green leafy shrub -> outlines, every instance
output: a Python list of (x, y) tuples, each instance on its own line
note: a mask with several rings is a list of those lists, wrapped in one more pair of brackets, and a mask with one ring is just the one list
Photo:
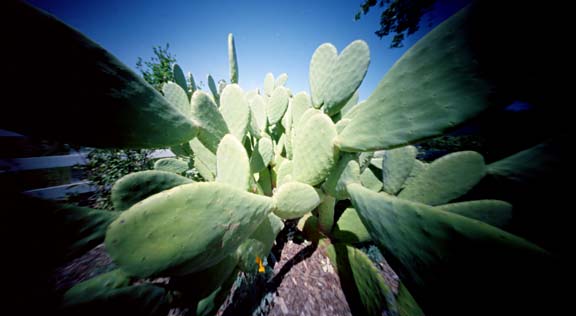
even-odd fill
[(90, 198), (92, 208), (112, 210), (114, 209), (111, 197), (111, 191), (113, 184), (123, 177), (131, 173), (152, 169), (153, 162), (151, 156), (152, 150), (142, 149), (134, 150), (112, 149), (93, 149), (88, 153), (85, 165), (75, 166), (82, 171), (86, 179), (92, 183), (97, 189)]

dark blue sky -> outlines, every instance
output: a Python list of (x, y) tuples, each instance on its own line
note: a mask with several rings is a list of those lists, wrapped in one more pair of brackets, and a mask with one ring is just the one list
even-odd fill
[[(284, 72), (290, 77), (286, 85), (294, 92), (309, 91), (308, 78), (308, 65), (314, 50), (323, 43), (330, 42), (340, 51), (353, 40), (362, 39), (370, 45), (371, 62), (366, 78), (360, 89), (360, 98), (365, 99), (400, 55), (429, 29), (425, 26), (415, 35), (406, 40), (404, 49), (389, 49), (389, 39), (381, 40), (373, 34), (379, 25), (379, 9), (375, 8), (358, 22), (352, 20), (362, 0), (328, 0), (266, 1), (246, 0), (198, 1), (165, 1), (109, 0), (89, 1), (67, 0), (27, 0), (32, 4), (47, 11), (76, 28), (107, 49), (127, 65), (134, 68), (138, 57), (148, 58), (152, 56), (152, 46), (170, 43), (170, 51), (174, 54), (185, 72), (192, 72), (197, 82), (206, 80), (207, 74), (212, 74), (215, 79), (228, 79), (227, 34), (231, 32), (235, 37), (240, 73), (240, 85), (246, 90), (262, 87), (265, 74), (270, 71), (276, 76)], [(457, 5), (446, 5), (440, 0), (433, 16), (433, 24), (445, 19), (466, 1), (456, 1)]]

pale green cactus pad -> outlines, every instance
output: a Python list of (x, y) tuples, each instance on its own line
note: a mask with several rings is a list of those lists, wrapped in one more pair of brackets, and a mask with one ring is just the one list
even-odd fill
[(379, 157), (375, 157), (370, 160), (370, 164), (371, 166), (376, 168), (382, 170), (382, 168), (383, 158)]
[(469, 16), (467, 10), (463, 10), (438, 26), (420, 40), (396, 62), (362, 106), (358, 108), (351, 123), (340, 133), (337, 144), (344, 151), (361, 151), (386, 149), (441, 134), (447, 129), (451, 128), (475, 116), (489, 106), (499, 104), (508, 100), (499, 97), (491, 84), (485, 77), (475, 55), (471, 53), (467, 23)]
[[(291, 106), (290, 105), (286, 113), (283, 118), (282, 123), (284, 127), (285, 125), (285, 132), (283, 136), (284, 138), (284, 148), (286, 153), (286, 157), (289, 159), (293, 159), (293, 147), (292, 143), (293, 135), (292, 131), (293, 131), (292, 113), (290, 108)], [(279, 156), (282, 153), (278, 153)]]
[(395, 195), (402, 188), (404, 183), (411, 173), (416, 161), (417, 149), (413, 146), (406, 146), (398, 148), (384, 151), (381, 165), (382, 173), (383, 191)]
[(277, 186), (279, 187), (283, 184), (291, 181), (292, 169), (292, 161), (288, 159), (284, 159), (278, 168), (277, 175)]
[(275, 81), (274, 77), (272, 73), (268, 73), (265, 75), (264, 82), (264, 94), (267, 96), (271, 96), (272, 92), (274, 91), (275, 85)]
[(338, 158), (338, 152), (337, 147), (333, 146), (332, 141), (336, 135), (336, 129), (331, 119), (323, 113), (317, 113), (306, 119), (302, 119), (297, 127), (295, 138), (293, 144), (293, 176), (294, 180), (312, 185), (316, 185), (322, 182), (330, 173)]
[(288, 75), (286, 73), (282, 73), (276, 78), (275, 83), (275, 88), (282, 86), (286, 86), (285, 85), (288, 79)]
[(191, 118), (198, 123), (200, 130), (197, 136), (204, 146), (214, 153), (215, 153), (222, 137), (230, 132), (225, 120), (212, 99), (203, 91), (196, 91), (193, 95), (191, 101)]
[(346, 208), (338, 220), (335, 227), (333, 232), (333, 236), (339, 241), (349, 243), (361, 243), (371, 241), (371, 237), (370, 234), (362, 222), (358, 214), (354, 208)]
[(319, 205), (321, 201), (320, 197), (313, 187), (304, 183), (296, 182), (290, 182), (284, 184), (277, 189), (273, 196), (274, 204), (275, 206), (274, 213), (283, 219), (293, 219), (298, 218), (311, 211)]
[(185, 91), (178, 84), (171, 82), (167, 82), (162, 86), (162, 91), (166, 100), (176, 108), (184, 115), (188, 117), (190, 114), (190, 103), (187, 95)]
[(220, 99), (220, 107), (219, 109), (226, 124), (230, 132), (242, 143), (247, 133), (251, 118), (250, 117), (250, 108), (243, 90), (236, 84), (232, 84), (226, 86), (222, 92)]
[(336, 202), (335, 198), (327, 194), (323, 194), (322, 200), (320, 204), (319, 204), (317, 208), (318, 214), (318, 227), (324, 234), (328, 235), (331, 233), (334, 223), (335, 210), (334, 210)]
[(155, 161), (154, 165), (154, 169), (156, 170), (177, 173), (175, 174), (180, 174), (188, 170), (189, 168), (188, 163), (185, 161), (175, 158), (162, 158)]
[(322, 106), (324, 102), (324, 95), (326, 91), (325, 86), (331, 75), (331, 68), (337, 57), (337, 50), (331, 43), (324, 43), (316, 49), (311, 59), (310, 64), (309, 71), (310, 89), (312, 97), (313, 107), (318, 108)]
[(350, 111), (358, 104), (359, 98), (359, 91), (357, 90), (350, 98), (342, 108), (340, 112), (344, 116)]
[(398, 194), (398, 197), (405, 199), (430, 205), (439, 205), (450, 201), (461, 196), (467, 192), (473, 187), (484, 177), (486, 170), (483, 157), (478, 153), (471, 151), (464, 151), (446, 155), (434, 161), (407, 186)]
[[(479, 310), (486, 311), (496, 309), (510, 310), (523, 305), (527, 296), (536, 299), (533, 284), (541, 281), (533, 279), (533, 271), (539, 267), (550, 267), (549, 254), (542, 249), (520, 238), (485, 223), (447, 212), (422, 204), (400, 199), (384, 193), (375, 193), (357, 184), (350, 184), (348, 188), (352, 202), (371, 236), (403, 282), (414, 296), (426, 314), (455, 315), (475, 305), (474, 315)], [(522, 292), (521, 301), (513, 299), (509, 294)], [(498, 286), (494, 287), (494, 280), (498, 280)], [(450, 298), (450, 305), (444, 300)]]
[(256, 139), (260, 138), (261, 136), (261, 129), (260, 129), (258, 124), (253, 110), (251, 106), (249, 109), (250, 115), (250, 122), (248, 126), (248, 131), (250, 135), (251, 136)]
[(326, 43), (317, 48), (312, 57), (310, 64), (310, 84), (312, 96), (312, 100), (315, 107), (323, 106), (325, 112), (329, 115), (334, 115), (344, 106), (358, 88), (363, 80), (368, 68), (370, 57), (368, 45), (364, 41), (358, 40), (349, 44), (338, 57), (336, 48), (332, 44)]
[(343, 118), (338, 121), (335, 126), (336, 127), (337, 133), (341, 133), (343, 129), (347, 126), (350, 121), (350, 119)]
[(355, 159), (355, 156), (351, 154), (345, 154), (338, 162), (337, 166), (332, 171), (322, 186), (325, 191), (329, 194), (340, 200), (347, 199), (348, 195), (346, 185), (353, 182), (360, 183), (360, 168), (358, 163)]
[(255, 136), (260, 137), (260, 132), (266, 129), (267, 125), (266, 102), (263, 96), (257, 95), (250, 99), (249, 100), (249, 104), (251, 108), (253, 116), (257, 126), (258, 131), (258, 135)]
[(414, 164), (410, 173), (408, 177), (404, 182), (402, 186), (402, 188), (406, 187), (411, 185), (411, 184), (420, 174), (421, 173), (428, 168), (429, 165), (430, 164), (416, 159), (415, 161), (414, 159)]
[(266, 111), (267, 113), (268, 121), (271, 125), (279, 122), (286, 111), (288, 106), (289, 100), (289, 95), (287, 90), (283, 87), (277, 87), (272, 93), (267, 103)]
[(371, 162), (374, 156), (374, 152), (363, 152), (358, 155), (358, 162), (360, 167), (360, 171), (362, 172), (371, 165)]
[(178, 64), (174, 64), (172, 69), (175, 83), (186, 93), (188, 90), (187, 81), (186, 83), (186, 78), (182, 69)]
[(293, 126), (294, 132), (293, 130), (294, 135), (296, 135), (298, 130), (302, 127), (299, 126), (306, 124), (304, 123), (313, 116), (323, 113), (321, 111), (310, 107), (305, 110), (300, 116), (300, 117), (297, 121), (293, 121)]
[(256, 230), (250, 237), (263, 243), (264, 247), (261, 257), (262, 258), (266, 257), (271, 250), (277, 235), (284, 227), (284, 221), (273, 213), (269, 214), (267, 219), (264, 220)]
[(246, 97), (249, 102), (252, 102), (252, 99), (259, 95), (259, 89), (257, 88), (250, 90), (246, 92)]
[[(287, 134), (283, 133), (275, 144), (274, 149), (274, 157), (271, 163), (271, 165), (275, 165), (279, 164), (283, 161), (282, 160), (286, 159), (282, 154), (285, 151), (286, 147), (286, 138)], [(288, 158), (288, 159), (292, 159), (290, 158), (292, 157)]]
[(258, 270), (258, 266), (255, 260), (257, 256), (263, 259), (267, 257), (273, 247), (277, 234), (281, 231), (284, 226), (283, 222), (278, 216), (271, 214), (264, 220), (253, 234), (237, 249), (236, 253), (240, 260), (239, 264), (242, 271), (247, 272), (254, 272)]
[(435, 207), (438, 209), (481, 221), (496, 227), (505, 228), (512, 218), (512, 205), (508, 202), (497, 200), (481, 200), (477, 201), (469, 201), (442, 205)]
[(148, 170), (129, 174), (121, 178), (112, 186), (111, 193), (111, 199), (115, 210), (123, 211), (129, 208), (133, 205), (149, 196), (172, 188), (176, 186), (193, 182), (192, 180), (176, 174), (172, 172), (153, 170)]
[[(105, 148), (151, 148), (166, 147), (186, 142), (195, 137), (197, 130), (195, 124), (173, 106), (157, 91), (132, 70), (103, 48), (79, 32), (50, 15), (22, 2), (12, 2), (1, 10), (11, 17), (15, 32), (6, 35), (5, 44), (15, 48), (9, 52), (10, 59), (15, 66), (10, 68), (11, 80), (14, 84), (10, 84), (11, 94), (21, 96), (29, 106), (7, 106), (0, 118), (2, 128), (31, 136), (85, 146)], [(50, 78), (32, 88), (26, 83), (35, 72), (50, 74)], [(51, 106), (32, 106), (42, 104)]]
[(221, 183), (230, 185), (238, 189), (245, 190), (249, 190), (250, 186), (250, 179), (251, 175), (249, 158), (244, 147), (234, 135), (228, 133), (222, 140), (218, 148), (216, 157), (217, 161), (217, 171), (215, 181)]
[(285, 133), (288, 137), (291, 133), (292, 123), (292, 117), (291, 102), (288, 102), (288, 104), (285, 112), (281, 120), (280, 121), (281, 125), (283, 126), (285, 130)]
[(292, 117), (293, 125), (296, 125), (305, 111), (311, 108), (310, 96), (308, 96), (306, 92), (299, 92), (292, 98), (291, 107), (292, 113)]
[(233, 35), (231, 32), (228, 36), (228, 54), (230, 70), (230, 82), (233, 84), (238, 84), (239, 76), (238, 64), (237, 60), (235, 44)]
[(379, 316), (383, 315), (386, 311), (392, 314), (396, 314), (395, 298), (392, 292), (368, 256), (360, 250), (345, 244), (332, 244), (324, 246), (332, 264), (337, 271), (347, 301), (353, 315)]
[(273, 203), (271, 198), (249, 193), (225, 184), (210, 182), (182, 185), (149, 197), (121, 214), (119, 218), (111, 224), (106, 235), (106, 248), (115, 263), (130, 274), (141, 277), (147, 277), (160, 274), (171, 275), (184, 275), (206, 269), (222, 260), (256, 230), (259, 225), (273, 209)]
[(216, 176), (216, 167), (217, 169), (216, 155), (203, 145), (198, 138), (194, 138), (193, 140), (189, 142), (190, 146), (194, 153), (194, 166), (198, 171), (203, 178), (207, 181), (214, 181)]
[(353, 119), (356, 115), (356, 114), (366, 102), (367, 101), (362, 101), (357, 104), (349, 109), (342, 118), (343, 119), (349, 119), (349, 120)]
[(366, 168), (361, 174), (360, 177), (360, 181), (363, 186), (375, 192), (379, 192), (382, 188), (382, 183), (372, 171), (370, 168)]
[(255, 173), (259, 172), (268, 166), (272, 160), (274, 156), (274, 146), (272, 140), (266, 135), (258, 140), (258, 142), (250, 158), (250, 164), (252, 172)]

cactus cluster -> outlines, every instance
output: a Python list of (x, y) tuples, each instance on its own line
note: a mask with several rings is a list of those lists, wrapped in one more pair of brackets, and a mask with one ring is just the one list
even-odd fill
[[(520, 301), (509, 299), (507, 292), (528, 293), (529, 283), (526, 278), (530, 266), (549, 264), (549, 252), (504, 230), (513, 213), (511, 204), (498, 200), (458, 201), (489, 173), (505, 174), (506, 161), (487, 166), (479, 152), (455, 152), (430, 163), (418, 161), (413, 143), (445, 132), (488, 108), (507, 102), (481, 70), (466, 41), (471, 8), (463, 10), (427, 34), (394, 65), (366, 101), (358, 103), (358, 90), (370, 63), (369, 45), (360, 40), (351, 43), (339, 53), (331, 43), (318, 46), (310, 61), (310, 92), (292, 93), (285, 85), (289, 76), (266, 74), (262, 90), (244, 91), (239, 85), (238, 64), (233, 36), (229, 35), (230, 84), (217, 88), (213, 80), (208, 80), (210, 92), (197, 90), (189, 74), (191, 90), (179, 65), (174, 67), (175, 82), (164, 85), (163, 96), (155, 95), (136, 109), (128, 100), (120, 100), (127, 112), (137, 111), (135, 118), (156, 128), (137, 136), (129, 133), (142, 131), (139, 125), (125, 132), (130, 135), (114, 145), (169, 145), (179, 157), (156, 161), (155, 170), (131, 174), (119, 180), (112, 189), (115, 208), (120, 211), (104, 235), (106, 249), (120, 269), (74, 286), (64, 297), (64, 309), (77, 311), (101, 301), (113, 305), (143, 303), (149, 314), (158, 314), (172, 298), (170, 291), (152, 284), (136, 285), (131, 280), (171, 276), (171, 284), (197, 304), (197, 315), (213, 314), (230, 288), (237, 271), (262, 271), (262, 259), (267, 257), (284, 220), (297, 219), (306, 237), (325, 251), (338, 272), (353, 315), (381, 315), (384, 309), (394, 315), (476, 314), (470, 306), (486, 305), (477, 309), (483, 312), (501, 303), (512, 311)], [(375, 243), (401, 278), (400, 290), (394, 294), (372, 263), (355, 245), (367, 242)], [(193, 181), (183, 176), (193, 165), (205, 181)], [(497, 277), (498, 288), (489, 293), (484, 292)], [(143, 140), (149, 133), (161, 133), (149, 142)], [(153, 90), (142, 84), (148, 94)]]

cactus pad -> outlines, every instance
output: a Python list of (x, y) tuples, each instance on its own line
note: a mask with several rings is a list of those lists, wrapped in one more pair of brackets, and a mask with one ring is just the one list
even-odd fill
[[(540, 281), (531, 277), (536, 267), (550, 267), (549, 254), (542, 249), (522, 239), (487, 224), (461, 216), (442, 211), (430, 206), (401, 199), (382, 193), (375, 193), (357, 184), (350, 184), (348, 188), (352, 202), (366, 227), (388, 261), (423, 309), (426, 314), (457, 315), (471, 306), (476, 306), (484, 312), (490, 310), (504, 308), (508, 310), (522, 306), (526, 297), (536, 298), (539, 294), (533, 292), (533, 284)], [(520, 294), (521, 301), (511, 299), (510, 293)], [(445, 297), (450, 297), (450, 304), (446, 304)], [(498, 280), (498, 287), (494, 287), (494, 280)]]
[(282, 185), (273, 196), (274, 204), (275, 206), (274, 213), (284, 219), (294, 219), (300, 217), (316, 208), (321, 202), (320, 197), (313, 187), (304, 183), (294, 182), (290, 182)]
[(154, 170), (148, 170), (129, 174), (121, 178), (112, 186), (111, 193), (111, 199), (115, 209), (120, 211), (128, 209), (133, 205), (149, 196), (172, 188), (176, 186), (193, 182), (189, 179), (170, 172)]
[[(0, 126), (5, 129), (44, 139), (57, 140), (64, 143), (103, 148), (151, 148), (166, 147), (186, 142), (195, 137), (197, 130), (196, 126), (141, 77), (102, 47), (79, 32), (48, 14), (22, 2), (11, 2), (1, 10), (13, 17), (15, 32), (6, 36), (5, 43), (17, 49), (11, 50), (9, 55), (13, 65), (8, 69), (13, 83), (9, 85), (14, 95), (26, 96), (21, 101), (29, 106), (7, 106), (0, 118)], [(34, 93), (30, 93), (30, 85), (24, 84), (35, 71), (51, 75), (49, 79), (33, 88)], [(40, 104), (50, 104), (50, 106), (35, 106)]]
[(213, 100), (209, 96), (209, 95), (202, 91), (196, 91), (193, 95), (191, 101), (191, 118), (198, 123), (200, 130), (197, 137), (202, 143), (202, 144), (212, 152), (215, 153), (222, 137), (230, 132), (225, 121)]
[(322, 186), (325, 191), (339, 200), (348, 199), (348, 194), (346, 189), (346, 185), (353, 182), (360, 183), (360, 168), (354, 156), (350, 154), (345, 154), (338, 162), (337, 166), (332, 171)]
[(360, 250), (348, 245), (342, 244), (332, 244), (325, 247), (331, 262), (337, 271), (347, 301), (353, 315), (380, 316), (389, 312), (394, 315), (396, 313), (394, 304), (395, 300), (392, 292), (381, 275), (367, 255)]
[(285, 85), (288, 79), (288, 75), (286, 73), (282, 73), (276, 78), (275, 83), (275, 88), (282, 86), (286, 86)]
[(162, 91), (166, 100), (176, 108), (184, 115), (188, 117), (190, 114), (190, 103), (187, 95), (185, 91), (178, 84), (171, 82), (167, 82), (162, 86)]
[(265, 75), (264, 82), (264, 92), (266, 96), (271, 96), (272, 92), (274, 91), (275, 85), (275, 81), (274, 77), (272, 73), (268, 73)]
[(293, 179), (305, 183), (312, 185), (316, 185), (322, 182), (330, 173), (338, 158), (338, 152), (337, 147), (333, 146), (332, 141), (336, 135), (336, 130), (334, 125), (330, 118), (324, 114), (317, 113), (306, 119), (301, 119), (295, 130), (295, 136), (293, 144)]
[(190, 146), (194, 153), (194, 166), (198, 171), (203, 178), (207, 181), (214, 181), (216, 176), (216, 170), (217, 164), (216, 159), (216, 155), (208, 149), (200, 142), (198, 138), (194, 138), (193, 140), (189, 142)]
[(120, 269), (115, 269), (79, 283), (68, 290), (63, 297), (63, 305), (71, 305), (89, 301), (96, 297), (105, 295), (112, 290), (129, 286), (131, 280), (130, 276)]
[(248, 193), (228, 185), (212, 182), (208, 183), (193, 183), (179, 186), (149, 197), (126, 211), (110, 226), (106, 235), (106, 248), (115, 263), (130, 274), (141, 277), (148, 277), (162, 273), (166, 275), (184, 275), (206, 269), (222, 260), (252, 234), (273, 208), (272, 199)]
[(243, 91), (237, 84), (232, 84), (225, 87), (220, 97), (220, 107), (219, 109), (231, 133), (241, 142), (243, 142), (249, 127), (250, 121), (250, 107)]
[(174, 64), (172, 69), (175, 83), (186, 93), (187, 93), (188, 89), (186, 79), (184, 73), (182, 69), (178, 64)]
[(388, 193), (395, 195), (402, 187), (404, 183), (409, 176), (415, 164), (417, 149), (413, 146), (407, 146), (390, 150), (383, 151), (382, 165), (381, 163), (380, 167), (382, 170), (382, 174), (383, 190)]
[(287, 89), (283, 87), (277, 87), (272, 93), (269, 100), (268, 99), (266, 110), (269, 124), (276, 124), (280, 121), (287, 109), (289, 100), (289, 95)]
[(337, 240), (341, 242), (352, 243), (361, 243), (371, 241), (371, 237), (370, 234), (362, 222), (357, 212), (354, 208), (346, 208), (340, 217), (337, 222), (334, 230), (333, 235)]
[(382, 188), (382, 183), (376, 176), (372, 171), (370, 168), (367, 168), (361, 173), (360, 178), (361, 184), (365, 187), (375, 192), (379, 192)]
[(421, 39), (400, 58), (381, 81), (363, 105), (356, 112), (352, 121), (339, 135), (338, 146), (344, 151), (360, 151), (385, 149), (442, 134), (445, 130), (453, 127), (473, 117), (491, 105), (505, 104), (508, 100), (497, 95), (493, 85), (486, 77), (475, 55), (470, 50), (471, 45), (468, 26), (469, 16), (467, 10), (463, 10), (438, 26)]
[(233, 35), (231, 32), (228, 36), (228, 54), (230, 69), (230, 82), (233, 84), (238, 84), (239, 76), (238, 66), (237, 59), (235, 44)]
[(486, 170), (483, 157), (478, 153), (471, 151), (464, 151), (450, 154), (442, 157), (434, 161), (407, 186), (398, 194), (398, 197), (405, 199), (430, 205), (437, 205), (445, 203), (459, 197), (467, 192), (479, 182), (484, 177)]
[(435, 208), (444, 211), (449, 212), (478, 220), (499, 228), (504, 228), (512, 220), (512, 205), (508, 202), (496, 200), (481, 200), (477, 201), (468, 201), (442, 205)]
[(179, 159), (173, 158), (162, 158), (157, 160), (154, 164), (154, 169), (156, 170), (176, 173), (177, 174), (181, 174), (186, 171), (190, 169), (187, 162)]
[(236, 137), (231, 134), (227, 134), (221, 141), (217, 151), (217, 170), (216, 181), (230, 185), (242, 190), (248, 190), (250, 187), (250, 179), (251, 175), (249, 159), (244, 146), (240, 143)]
[(351, 43), (337, 57), (337, 50), (332, 44), (323, 44), (316, 50), (312, 57), (310, 64), (310, 83), (313, 103), (315, 107), (323, 106), (325, 112), (329, 115), (337, 114), (359, 87), (367, 71), (370, 60), (369, 47), (364, 41), (358, 40)]

